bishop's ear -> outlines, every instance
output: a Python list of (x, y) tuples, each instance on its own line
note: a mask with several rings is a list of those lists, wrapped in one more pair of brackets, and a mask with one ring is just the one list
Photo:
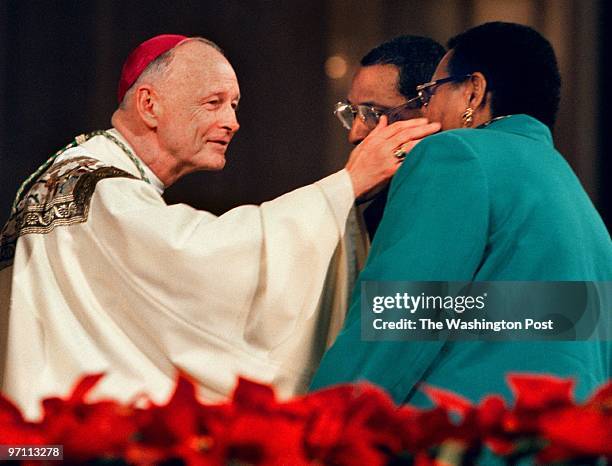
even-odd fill
[(148, 127), (153, 128), (157, 127), (161, 108), (158, 95), (153, 87), (147, 84), (143, 84), (135, 90), (135, 103), (136, 109), (142, 120)]
[(476, 109), (482, 106), (486, 105), (487, 82), (485, 76), (480, 72), (473, 72), (470, 79), (471, 83), (471, 92), (469, 98), (469, 107)]

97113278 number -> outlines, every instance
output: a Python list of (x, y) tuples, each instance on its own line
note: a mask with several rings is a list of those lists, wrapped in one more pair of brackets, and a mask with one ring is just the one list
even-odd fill
[(0, 445), (0, 460), (63, 460), (63, 445)]

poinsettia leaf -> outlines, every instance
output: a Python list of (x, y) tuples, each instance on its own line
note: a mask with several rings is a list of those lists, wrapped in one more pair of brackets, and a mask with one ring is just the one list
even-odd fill
[(562, 446), (553, 444), (548, 444), (538, 452), (536, 456), (537, 464), (544, 465), (548, 465), (552, 464), (559, 465), (564, 465), (569, 464), (565, 461), (571, 458), (573, 453), (572, 450)]
[(414, 460), (414, 466), (436, 466), (436, 460), (429, 457), (429, 455), (425, 452), (420, 452), (415, 455)]
[(103, 373), (94, 374), (85, 376), (78, 381), (70, 396), (69, 397), (69, 401), (78, 403), (83, 401), (88, 392), (92, 390), (93, 388), (105, 374)]
[(0, 395), (0, 423), (17, 422), (25, 422), (24, 418), (19, 408), (8, 398), (1, 394)]
[(62, 412), (67, 402), (63, 399), (58, 397), (52, 397), (50, 398), (46, 398), (43, 400), (41, 402), (43, 409), (43, 420), (46, 422), (53, 416)]
[(197, 398), (196, 387), (194, 382), (184, 373), (179, 373), (177, 377), (175, 389), (172, 395), (165, 406), (159, 407), (158, 412), (160, 418), (165, 425), (167, 434), (177, 441), (183, 441), (192, 436), (200, 435), (199, 417), (201, 410), (201, 405)]
[(232, 397), (233, 403), (243, 408), (251, 409), (256, 408), (265, 408), (273, 405), (276, 401), (274, 390), (269, 386), (240, 377)]
[(489, 438), (484, 442), (487, 447), (495, 454), (499, 456), (507, 456), (511, 454), (515, 449), (515, 445), (514, 441), (496, 438)]
[(508, 383), (515, 397), (515, 407), (519, 409), (526, 409), (535, 410), (553, 406), (572, 404), (574, 400), (573, 393), (575, 383), (574, 379), (538, 374), (521, 374), (511, 373), (507, 375)]
[(497, 426), (501, 425), (504, 415), (508, 412), (505, 401), (502, 396), (495, 395), (485, 396), (478, 406), (478, 418), (479, 422), (485, 429), (497, 427)]
[(550, 440), (556, 445), (568, 448), (575, 453), (583, 455), (592, 455), (603, 454), (612, 455), (612, 415), (589, 407), (579, 406), (560, 410), (550, 413), (540, 420), (541, 429), (544, 436)]
[(439, 406), (429, 410), (422, 410), (404, 406), (396, 413), (400, 423), (399, 431), (401, 432), (403, 445), (406, 450), (415, 453), (421, 450), (427, 449), (437, 444), (448, 436), (456, 432), (456, 428), (452, 423), (449, 418), (447, 410)]
[(185, 373), (179, 372), (176, 379), (174, 391), (165, 406), (170, 407), (194, 406), (199, 404), (196, 393), (196, 384)]
[(457, 413), (464, 417), (475, 407), (470, 400), (455, 393), (450, 391), (425, 384), (422, 384), (420, 388), (436, 405), (446, 409), (449, 411)]
[(595, 391), (595, 392), (587, 403), (588, 404), (594, 404), (601, 405), (606, 408), (612, 410), (612, 380)]
[(307, 447), (318, 454), (322, 451), (326, 451), (331, 449), (340, 441), (345, 423), (344, 416), (330, 410), (320, 410), (320, 412), (314, 414), (309, 421), (305, 440)]
[(305, 423), (301, 420), (286, 417), (282, 415), (251, 411), (245, 412), (231, 423), (222, 440), (227, 456), (226, 460), (243, 461), (256, 464), (269, 465), (278, 464), (297, 465), (307, 464), (306, 451), (303, 447), (303, 442), (305, 434)]

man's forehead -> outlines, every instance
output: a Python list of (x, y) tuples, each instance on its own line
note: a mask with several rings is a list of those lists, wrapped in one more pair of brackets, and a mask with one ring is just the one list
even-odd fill
[(348, 95), (348, 98), (351, 103), (362, 104), (370, 104), (384, 106), (394, 106), (406, 100), (399, 92), (398, 86), (399, 80), (399, 70), (395, 65), (387, 64), (383, 65), (372, 65), (359, 68), (353, 79)]

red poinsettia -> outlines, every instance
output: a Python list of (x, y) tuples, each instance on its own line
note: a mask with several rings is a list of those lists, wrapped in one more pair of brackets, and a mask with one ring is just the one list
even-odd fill
[(325, 464), (340, 464), (345, 465), (370, 464), (375, 465), (387, 463), (391, 455), (400, 451), (402, 447), (400, 424), (396, 407), (385, 392), (369, 384), (359, 384), (351, 387), (347, 386), (333, 387), (308, 396), (305, 402), (311, 406), (309, 425), (306, 441), (308, 450), (312, 458)]
[(598, 390), (586, 403), (579, 405), (569, 405), (549, 413), (540, 419), (540, 426), (543, 437), (550, 441), (550, 445), (540, 453), (539, 457), (542, 463), (564, 460), (579, 457), (591, 457), (599, 455), (605, 455), (612, 459), (612, 381)]
[(457, 463), (461, 462), (463, 457), (478, 455), (483, 445), (487, 445), (495, 454), (506, 455), (514, 449), (514, 442), (503, 429), (503, 420), (508, 412), (503, 398), (496, 396), (489, 396), (483, 399), (479, 405), (474, 404), (469, 400), (450, 391), (426, 385), (421, 388), (437, 407), (436, 409), (446, 414), (446, 421), (437, 426), (438, 435), (429, 446), (436, 445), (441, 446), (439, 455), (454, 458)]
[(454, 431), (455, 427), (451, 422), (449, 418), (448, 412), (444, 407), (439, 407), (429, 410), (424, 410), (408, 406), (404, 406), (398, 412), (403, 449), (413, 454), (417, 454), (441, 443), (450, 431)]
[(159, 406), (153, 403), (146, 409), (137, 410), (134, 415), (139, 433), (128, 447), (126, 458), (131, 464), (142, 465), (152, 464), (173, 458), (180, 459), (188, 466), (220, 464), (219, 446), (215, 440), (218, 436), (216, 431), (227, 417), (228, 407), (215, 405), (205, 406), (198, 400), (194, 383), (184, 374), (179, 373), (174, 392), (166, 404)]
[(125, 406), (113, 401), (101, 401), (93, 403), (86, 403), (83, 399), (104, 374), (85, 376), (75, 387), (71, 394), (66, 398), (50, 398), (43, 400), (43, 418), (40, 425), (41, 430), (47, 444), (62, 444), (64, 449), (64, 457), (74, 461), (84, 461), (92, 458), (111, 457), (121, 458), (124, 454), (126, 445), (137, 430), (133, 409), (129, 406)]
[(575, 383), (573, 379), (565, 379), (549, 375), (533, 374), (508, 374), (507, 379), (515, 398), (515, 404), (511, 415), (507, 417), (505, 428), (511, 432), (519, 432), (523, 434), (537, 434), (539, 430), (540, 417), (545, 414), (574, 404), (573, 391)]
[(293, 465), (383, 465), (408, 454), (415, 466), (439, 466), (474, 461), (484, 444), (499, 455), (512, 455), (513, 459), (540, 450), (536, 460), (545, 464), (555, 461), (584, 461), (594, 464), (598, 455), (612, 457), (612, 382), (603, 387), (582, 405), (574, 402), (572, 380), (539, 375), (513, 374), (508, 377), (516, 398), (515, 406), (508, 406), (500, 396), (490, 394), (477, 404), (447, 390), (427, 386), (423, 389), (436, 405), (433, 409), (419, 409), (409, 406), (397, 407), (383, 390), (367, 384), (337, 386), (285, 402), (278, 402), (271, 387), (241, 378), (228, 403), (206, 404), (198, 400), (196, 386), (186, 375), (179, 374), (173, 396), (163, 405), (150, 404), (144, 409), (111, 401), (85, 402), (86, 396), (102, 375), (84, 376), (67, 398), (50, 398), (43, 401), (43, 419), (38, 423), (27, 422), (13, 403), (0, 396), (0, 444), (63, 444), (66, 459), (77, 464), (96, 459), (119, 459), (138, 466), (178, 461), (189, 466), (244, 464), (268, 466)]
[(231, 406), (231, 413), (226, 427), (221, 436), (221, 449), (224, 458), (228, 463), (232, 462), (263, 465), (270, 466), (287, 464), (304, 465), (309, 464), (304, 447), (303, 440), (305, 433), (305, 419), (303, 415), (277, 402), (273, 390), (269, 387), (244, 379), (240, 379), (232, 397)]
[(24, 418), (21, 412), (16, 405), (12, 403), (9, 399), (0, 394), (0, 444), (6, 445), (27, 444), (37, 445), (45, 443), (45, 438), (41, 431), (40, 426), (34, 423), (27, 422)]

